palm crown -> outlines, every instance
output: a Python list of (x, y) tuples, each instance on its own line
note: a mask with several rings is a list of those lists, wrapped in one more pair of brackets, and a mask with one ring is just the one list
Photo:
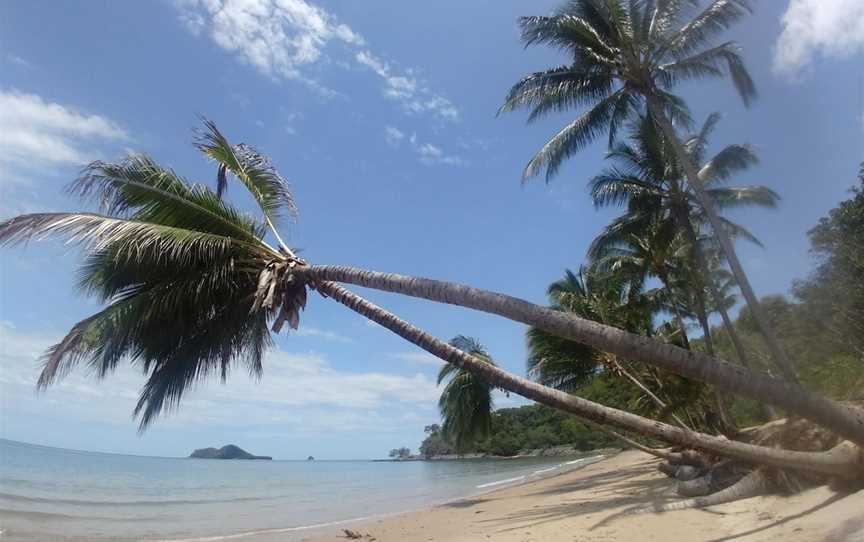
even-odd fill
[[(271, 344), (270, 323), (278, 330), (286, 320), (296, 329), (299, 309), (305, 304), (305, 290), (275, 279), (289, 264), (288, 247), (277, 249), (265, 242), (266, 227), (280, 216), (297, 212), (288, 184), (263, 156), (247, 145), (233, 145), (207, 120), (195, 146), (218, 163), (218, 190), (188, 181), (144, 155), (133, 155), (117, 163), (93, 162), (70, 187), (70, 192), (98, 202), (101, 213), (44, 213), (23, 215), (1, 224), (0, 241), (6, 244), (24, 241), (35, 236), (63, 235), (85, 247), (88, 254), (77, 279), (82, 290), (108, 304), (104, 309), (74, 325), (70, 332), (46, 353), (38, 386), (45, 387), (83, 361), (101, 378), (114, 370), (120, 360), (129, 359), (148, 376), (136, 407), (142, 430), (164, 409), (176, 408), (185, 390), (196, 381), (218, 373), (224, 381), (233, 365), (239, 365), (254, 375), (261, 375), (263, 354)], [(221, 198), (229, 173), (247, 187), (260, 206), (264, 223), (243, 213)]]
[(512, 87), (500, 111), (530, 108), (529, 122), (552, 112), (562, 112), (574, 108), (586, 108), (581, 115), (556, 133), (530, 160), (523, 173), (525, 179), (535, 176), (545, 167), (547, 180), (556, 174), (564, 160), (608, 130), (610, 145), (618, 131), (632, 115), (643, 110), (646, 99), (655, 100), (669, 117), (685, 126), (691, 125), (691, 118), (685, 102), (672, 92), (678, 83), (697, 78), (730, 76), (740, 96), (748, 104), (756, 95), (755, 86), (744, 65), (736, 44), (732, 40), (714, 45), (713, 39), (751, 11), (749, 0), (714, 0), (701, 11), (694, 0), (571, 0), (553, 15), (520, 18), (522, 39), (526, 45), (547, 44), (564, 52), (569, 59), (565, 65), (529, 74)]

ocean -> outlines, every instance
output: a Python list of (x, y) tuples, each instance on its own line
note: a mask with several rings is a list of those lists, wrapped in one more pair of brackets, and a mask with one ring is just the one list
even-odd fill
[(0, 539), (4, 542), (62, 540), (88, 541), (127, 540), (219, 541), (278, 535), (280, 540), (292, 541), (328, 526), (412, 510), (579, 468), (603, 458), (590, 455), (580, 458), (475, 459), (451, 461), (376, 462), (372, 461), (279, 461), (208, 460), (121, 455), (77, 451), (34, 445), (0, 439)]

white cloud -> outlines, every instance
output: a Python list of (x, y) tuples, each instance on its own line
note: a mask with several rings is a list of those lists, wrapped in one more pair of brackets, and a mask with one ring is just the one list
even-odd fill
[(444, 363), (442, 360), (427, 352), (423, 351), (407, 351), (403, 352), (400, 352), (388, 354), (387, 357), (394, 360), (402, 361), (414, 364), (418, 364), (433, 365), (439, 367)]
[(357, 62), (370, 69), (385, 81), (384, 95), (388, 98), (398, 101), (404, 110), (410, 113), (429, 113), (443, 120), (454, 122), (459, 121), (461, 116), (457, 108), (447, 99), (437, 94), (418, 80), (411, 69), (401, 74), (396, 72), (385, 62), (368, 51), (364, 50), (356, 54), (355, 58)]
[(385, 126), (385, 132), (384, 137), (387, 144), (394, 147), (398, 146), (405, 137), (405, 134), (397, 128), (392, 126)]
[[(370, 70), (384, 80), (384, 95), (400, 104), (404, 111), (414, 114), (426, 113), (447, 121), (460, 121), (460, 111), (446, 98), (435, 92), (415, 75), (414, 70), (397, 71), (366, 48), (364, 38), (323, 9), (305, 0), (176, 0), (182, 23), (195, 35), (206, 34), (220, 47), (237, 55), (240, 59), (268, 77), (302, 81), (323, 95), (330, 96), (338, 93), (323, 86), (303, 69), (328, 59), (325, 51), (331, 43), (341, 43), (357, 52), (351, 55), (351, 61)], [(350, 67), (344, 60), (336, 60), (335, 64)]]
[[(178, 412), (159, 420), (159, 424), (247, 425), (251, 419), (257, 424), (281, 424), (299, 431), (314, 431), (323, 428), (352, 430), (363, 426), (363, 420), (379, 425), (385, 422), (396, 428), (400, 424), (399, 414), (409, 409), (432, 409), (438, 396), (435, 382), (425, 375), (402, 376), (373, 371), (348, 371), (334, 368), (326, 357), (314, 352), (294, 353), (274, 349), (264, 360), (264, 375), (259, 382), (237, 369), (225, 386), (213, 379), (188, 392)], [(39, 371), (38, 359), (46, 348), (58, 340), (60, 335), (21, 332), (8, 322), (0, 321), (0, 405), (5, 416), (40, 416), (73, 422), (133, 425), (130, 417), (145, 377), (136, 368), (124, 365), (100, 382), (89, 376), (83, 365), (40, 395), (33, 394)]]
[(181, 12), (181, 19), (190, 31), (196, 35), (206, 32), (222, 48), (237, 54), (241, 60), (268, 76), (274, 78), (304, 79), (299, 68), (315, 63), (322, 58), (324, 49), (332, 40), (361, 46), (364, 40), (347, 26), (339, 23), (328, 12), (303, 0), (178, 0), (177, 4)]
[[(423, 164), (429, 166), (440, 164), (458, 166), (466, 163), (460, 156), (447, 154), (439, 147), (431, 143), (419, 141), (415, 132), (407, 140), (412, 150), (417, 156), (419, 161)], [(389, 146), (396, 148), (401, 146), (402, 141), (406, 139), (406, 134), (394, 126), (386, 126), (384, 134), (385, 140)]]
[(774, 50), (774, 70), (781, 74), (794, 77), (809, 66), (817, 56), (841, 58), (864, 52), (864, 2), (860, 0), (790, 0), (789, 5), (781, 20), (782, 30)]
[(9, 62), (19, 67), (29, 69), (33, 68), (33, 66), (30, 62), (23, 58), (19, 56), (12, 54), (7, 54), (6, 57)]
[(94, 158), (95, 154), (89, 147), (97, 140), (111, 141), (128, 140), (128, 135), (120, 126), (105, 117), (82, 113), (56, 103), (47, 102), (38, 95), (21, 93), (14, 90), (0, 92), (0, 145), (3, 149), (0, 159), (0, 168), (5, 178), (10, 174), (13, 178), (23, 175), (16, 170), (71, 164), (80, 165)]
[(351, 338), (339, 334), (334, 332), (313, 327), (307, 326), (303, 326), (296, 330), (291, 332), (291, 334), (302, 337), (312, 337), (321, 338), (332, 342), (349, 343), (353, 342)]

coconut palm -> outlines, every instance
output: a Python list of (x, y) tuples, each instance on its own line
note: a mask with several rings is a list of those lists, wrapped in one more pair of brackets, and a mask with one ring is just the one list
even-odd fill
[[(439, 371), (438, 385), (447, 382), (439, 400), (439, 408), (442, 419), (442, 430), (446, 439), (460, 452), (473, 442), (484, 439), (490, 434), (494, 404), (492, 397), (493, 386), (469, 370), (446, 362)], [(652, 448), (639, 443), (602, 425), (583, 419), (582, 422), (616, 439), (629, 446), (664, 459), (677, 459), (673, 454)], [(484, 347), (474, 338), (460, 335), (450, 341), (449, 345), (456, 348), (478, 360), (496, 365)]]
[[(219, 198), (218, 192), (189, 182), (145, 156), (132, 156), (118, 163), (93, 163), (73, 186), (73, 192), (96, 199), (103, 213), (33, 213), (0, 222), (0, 243), (7, 244), (53, 236), (65, 237), (86, 247), (88, 254), (82, 273), (83, 289), (104, 299), (107, 307), (77, 324), (47, 355), (39, 385), (47, 386), (82, 362), (92, 367), (96, 376), (105, 377), (122, 361), (138, 365), (147, 377), (136, 409), (144, 429), (160, 413), (177, 407), (188, 387), (216, 373), (225, 379), (237, 365), (257, 375), (263, 370), (263, 355), (272, 340), (270, 333), (299, 326), (299, 313), (306, 305), (306, 288), (313, 288), (444, 360), (472, 371), (491, 385), (602, 424), (609, 424), (666, 441), (748, 461), (836, 474), (854, 473), (847, 447), (828, 455), (765, 448), (700, 434), (592, 403), (511, 374), (452, 347), (334, 283), (332, 279), (492, 312), (630, 359), (646, 362), (767, 400), (820, 423), (851, 440), (860, 441), (860, 412), (799, 389), (795, 394), (789, 384), (729, 367), (710, 358), (506, 296), (461, 285), (342, 267), (315, 266), (298, 259), (273, 231), (278, 219), (295, 208), (285, 181), (265, 158), (249, 147), (231, 144), (209, 123), (198, 147), (249, 188), (265, 219), (250, 218)], [(266, 240), (267, 231), (281, 245), (276, 249)]]
[[(711, 239), (701, 239), (699, 230), (706, 221), (704, 213), (693, 192), (684, 182), (683, 175), (666, 140), (649, 118), (641, 117), (633, 124), (629, 142), (617, 142), (607, 156), (613, 164), (588, 182), (596, 206), (627, 205), (626, 214), (614, 221), (596, 238), (589, 249), (589, 255), (597, 259), (620, 250), (620, 246), (644, 236), (644, 232), (654, 229), (674, 231), (686, 240), (690, 263), (679, 257), (681, 271), (690, 268), (681, 285), (690, 293), (690, 303), (702, 329), (708, 354), (713, 355), (708, 316), (709, 297), (717, 305), (714, 282), (705, 279), (711, 275), (703, 246)], [(711, 114), (697, 133), (686, 138), (686, 146), (692, 159), (700, 165), (700, 175), (707, 188), (706, 192), (717, 208), (728, 209), (745, 206), (775, 208), (780, 197), (766, 186), (723, 186), (731, 177), (758, 162), (758, 158), (750, 146), (737, 144), (729, 145), (710, 158), (705, 157), (709, 138), (720, 118), (718, 114)], [(758, 239), (746, 228), (720, 216), (724, 229), (732, 238), (742, 238), (761, 246)], [(669, 254), (665, 238), (657, 239), (655, 250), (661, 255)], [(662, 267), (657, 261), (654, 273), (657, 277)]]
[(551, 16), (522, 17), (519, 21), (525, 46), (543, 44), (551, 46), (567, 54), (568, 64), (527, 75), (512, 87), (500, 111), (529, 108), (529, 122), (553, 113), (584, 107), (583, 113), (556, 133), (530, 160), (523, 173), (523, 180), (535, 176), (545, 168), (547, 181), (557, 173), (565, 160), (604, 133), (608, 133), (611, 146), (620, 128), (633, 116), (647, 110), (664, 134), (718, 239), (745, 298), (752, 310), (776, 363), (787, 379), (796, 381), (791, 365), (759, 308), (758, 302), (695, 165), (673, 126), (673, 122), (688, 128), (692, 121), (685, 101), (673, 92), (679, 83), (706, 78), (730, 77), (740, 97), (748, 105), (756, 96), (755, 84), (745, 67), (736, 42), (728, 41), (717, 44), (716, 38), (752, 11), (750, 0), (711, 0), (704, 9), (697, 9), (698, 2), (686, 0), (646, 1), (638, 0), (571, 0)]
[(681, 234), (677, 232), (673, 220), (664, 220), (644, 224), (640, 224), (639, 228), (627, 228), (623, 230), (615, 227), (621, 222), (616, 221), (593, 242), (588, 251), (589, 257), (595, 261), (595, 265), (612, 273), (618, 273), (639, 284), (645, 284), (649, 277), (655, 277), (660, 280), (663, 290), (663, 306), (672, 312), (684, 347), (690, 349), (689, 340), (679, 297), (676, 293), (672, 278), (679, 270), (675, 265), (687, 250), (687, 246)]
[[(459, 452), (463, 451), (470, 443), (488, 436), (491, 430), (491, 416), (494, 406), (492, 395), (493, 388), (480, 377), (469, 370), (445, 363), (440, 370), (437, 381), (439, 386), (446, 381), (446, 383), (439, 400), (439, 408), (442, 419), (442, 431), (446, 439), (454, 445)], [(450, 341), (450, 345), (481, 361), (496, 365), (484, 347), (474, 338), (459, 335)]]
[[(655, 297), (642, 292), (640, 283), (627, 274), (612, 273), (596, 266), (586, 267), (582, 266), (577, 274), (567, 269), (563, 278), (552, 283), (547, 291), (551, 307), (592, 321), (614, 326), (647, 336), (653, 335), (652, 317), (658, 305)], [(682, 427), (688, 427), (669, 406), (637, 376), (626, 360), (584, 345), (562, 339), (537, 328), (532, 328), (527, 331), (528, 345), (528, 375), (542, 384), (566, 391), (574, 391), (602, 371), (624, 378), (634, 385), (655, 405), (655, 410), (663, 415), (668, 414)], [(661, 383), (652, 375), (656, 383)], [(679, 407), (688, 406), (682, 403)]]

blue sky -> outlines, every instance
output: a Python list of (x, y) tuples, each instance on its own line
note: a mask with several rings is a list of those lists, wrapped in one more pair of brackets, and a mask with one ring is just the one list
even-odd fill
[[(233, 141), (251, 143), (269, 154), (294, 187), (301, 211), (299, 223), (283, 227), (290, 241), (310, 260), (455, 280), (543, 302), (545, 285), (580, 263), (590, 240), (615, 212), (593, 210), (585, 189), (587, 179), (602, 167), (603, 144), (597, 143), (571, 160), (549, 186), (539, 180), (520, 187), (520, 171), (533, 152), (572, 115), (558, 115), (528, 126), (522, 113), (495, 117), (504, 94), (522, 74), (563, 62), (553, 51), (520, 47), (516, 17), (549, 12), (558, 2), (536, 1), (347, 2), (300, 0), (165, 0), (158, 2), (76, 2), (59, 7), (50, 1), (0, 2), (0, 218), (24, 212), (79, 208), (61, 189), (87, 161), (145, 151), (192, 179), (212, 183), (215, 170), (189, 146), (198, 113), (212, 118)], [(424, 425), (437, 421), (436, 360), (330, 301), (313, 298), (299, 333), (279, 337), (258, 384), (238, 371), (226, 386), (212, 381), (190, 393), (181, 408), (139, 437), (131, 413), (143, 376), (126, 367), (99, 384), (82, 369), (42, 395), (33, 391), (40, 353), (98, 305), (73, 292), (79, 250), (51, 242), (3, 250), (0, 283), (0, 437), (58, 446), (138, 454), (185, 455), (194, 447), (232, 443), (281, 458), (362, 458), (383, 456), (391, 447), (419, 445)], [(782, 208), (769, 213), (739, 212), (733, 216), (753, 229), (768, 248), (739, 247), (758, 294), (781, 293), (812, 267), (805, 231), (845, 196), (864, 154), (864, 8), (859, 0), (793, 0), (760, 3), (756, 14), (730, 34), (742, 44), (762, 97), (747, 111), (726, 82), (707, 82), (681, 89), (699, 120), (715, 110), (726, 114), (713, 139), (716, 145), (746, 142), (757, 146), (763, 163), (735, 184), (767, 183), (783, 196)], [(506, 369), (524, 371), (524, 328), (487, 315), (366, 291), (372, 299), (445, 339), (461, 333), (478, 337)], [(228, 194), (251, 210), (238, 189)], [(501, 396), (499, 407), (519, 403)]]

